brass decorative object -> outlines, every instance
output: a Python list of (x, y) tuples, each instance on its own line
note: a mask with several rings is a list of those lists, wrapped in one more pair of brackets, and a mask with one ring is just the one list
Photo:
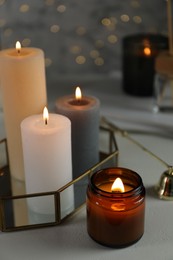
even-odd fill
[(156, 190), (160, 199), (171, 200), (173, 200), (173, 168), (171, 165), (167, 170), (163, 172), (157, 185), (156, 186)]
[(160, 199), (169, 200), (173, 200), (173, 166), (171, 166), (166, 162), (148, 149), (140, 143), (133, 138), (128, 132), (120, 128), (103, 117), (102, 120), (103, 123), (108, 126), (111, 130), (121, 134), (122, 136), (126, 138), (134, 144), (141, 148), (143, 151), (147, 153), (155, 159), (157, 160), (164, 165), (167, 169), (167, 170), (162, 173), (160, 179), (158, 183), (155, 187), (157, 194)]

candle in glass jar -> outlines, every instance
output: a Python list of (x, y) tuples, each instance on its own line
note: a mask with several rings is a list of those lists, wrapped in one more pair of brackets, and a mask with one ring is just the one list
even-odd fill
[(99, 161), (99, 113), (100, 103), (98, 99), (94, 97), (88, 96), (83, 97), (81, 91), (78, 86), (76, 89), (76, 95), (65, 96), (60, 98), (56, 101), (56, 109), (57, 113), (62, 114), (66, 116), (71, 120), (72, 126), (72, 151), (73, 173), (73, 177), (76, 178), (81, 175), (81, 174)]
[(138, 96), (152, 96), (154, 88), (154, 77), (155, 73), (154, 68), (155, 59), (159, 52), (163, 50), (168, 49), (168, 38), (162, 35), (152, 34), (136, 34), (134, 35), (130, 35), (126, 36), (123, 40), (123, 60), (122, 64), (123, 78), (123, 88), (125, 92), (131, 95)]
[[(107, 168), (99, 171), (93, 174), (90, 180), (87, 191), (87, 224), (88, 234), (96, 241), (104, 245), (112, 247), (126, 247), (138, 241), (142, 236), (144, 232), (145, 199), (145, 189), (143, 185), (141, 177), (134, 171), (124, 168)], [(113, 183), (118, 177), (121, 180), (123, 187), (119, 186), (112, 188)]]
[(23, 160), (21, 140), (20, 125), (21, 121), (26, 117), (33, 114), (41, 113), (44, 107), (47, 103), (45, 72), (44, 54), (41, 49), (33, 48), (21, 48), (20, 44), (18, 41), (15, 48), (8, 49), (0, 51), (0, 74), (2, 94), (2, 98), (4, 115), (5, 127), (7, 139), (9, 157), (10, 169), (11, 175), (15, 178), (19, 180), (24, 180), (24, 173)]

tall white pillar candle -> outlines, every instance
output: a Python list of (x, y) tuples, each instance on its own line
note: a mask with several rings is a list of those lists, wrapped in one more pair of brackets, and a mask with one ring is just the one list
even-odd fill
[[(71, 123), (69, 119), (61, 115), (54, 114), (50, 114), (48, 120), (43, 120), (43, 115), (35, 115), (28, 117), (22, 121), (21, 126), (22, 143), (24, 158), (24, 163), (26, 186), (27, 193), (44, 192), (53, 191), (57, 190), (72, 180), (71, 138)], [(61, 199), (61, 209), (62, 215), (68, 214), (73, 209), (73, 194), (72, 189), (65, 192), (64, 193)], [(43, 214), (51, 214), (50, 201), (43, 198), (44, 202), (38, 204), (36, 198), (32, 204), (32, 211)]]
[(9, 159), (10, 163), (10, 170), (13, 177), (19, 180), (24, 180), (24, 176), (23, 161), (21, 139), (20, 128), (20, 124), (23, 119), (28, 116), (33, 114), (37, 114), (42, 112), (44, 107), (47, 103), (46, 89), (45, 72), (44, 54), (42, 50), (35, 48), (21, 48), (21, 50), (13, 48), (15, 49), (8, 49), (0, 51), (0, 78), (2, 90), (4, 116), (7, 140), (8, 144)]
[(75, 178), (82, 174), (85, 171), (95, 164), (99, 162), (99, 113), (100, 103), (98, 99), (94, 97), (88, 96), (78, 97), (77, 94), (78, 87), (76, 90), (76, 97), (72, 95), (59, 98), (56, 102), (56, 113), (62, 114), (66, 116), (71, 120), (72, 126), (72, 151), (73, 173), (73, 177)]

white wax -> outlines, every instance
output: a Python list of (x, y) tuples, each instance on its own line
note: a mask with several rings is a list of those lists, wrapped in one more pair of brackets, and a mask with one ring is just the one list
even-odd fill
[[(23, 120), (21, 124), (22, 143), (24, 158), (24, 164), (26, 184), (26, 189), (27, 193), (44, 192), (57, 190), (72, 180), (72, 170), (71, 147), (71, 123), (69, 119), (61, 115), (53, 114), (49, 114), (49, 119), (47, 125), (45, 123), (41, 114), (31, 116)], [(72, 190), (68, 190), (63, 196), (61, 203), (61, 211), (67, 213), (73, 206), (73, 194)], [(41, 204), (36, 201), (32, 203), (32, 210), (44, 214), (48, 214), (52, 213), (50, 208), (49, 201), (44, 199), (44, 196)]]
[(46, 84), (45, 75), (45, 71), (44, 54), (42, 50), (35, 48), (22, 48), (20, 54), (18, 53), (16, 49), (8, 49), (0, 51), (0, 78), (2, 90), (2, 96), (4, 116), (7, 140), (8, 142), (8, 150), (9, 154), (10, 168), (12, 176), (20, 180), (24, 180), (24, 175), (23, 162), (21, 141), (20, 126), (21, 121), (26, 117), (33, 114), (37, 114), (42, 112), (45, 105), (47, 105)]

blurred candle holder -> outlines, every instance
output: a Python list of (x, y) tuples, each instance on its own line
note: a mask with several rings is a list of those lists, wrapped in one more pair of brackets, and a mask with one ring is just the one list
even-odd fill
[(157, 113), (158, 112), (173, 112), (173, 57), (168, 51), (164, 51), (160, 53), (156, 59), (155, 64), (155, 70), (154, 91), (154, 99), (153, 112)]
[(153, 94), (154, 77), (155, 73), (154, 69), (155, 59), (158, 54), (162, 50), (168, 49), (168, 38), (164, 36), (155, 34), (137, 34), (135, 35), (131, 35), (124, 37), (122, 44), (123, 52), (122, 68), (123, 74), (123, 88), (125, 92), (131, 95), (138, 96), (152, 96)]

